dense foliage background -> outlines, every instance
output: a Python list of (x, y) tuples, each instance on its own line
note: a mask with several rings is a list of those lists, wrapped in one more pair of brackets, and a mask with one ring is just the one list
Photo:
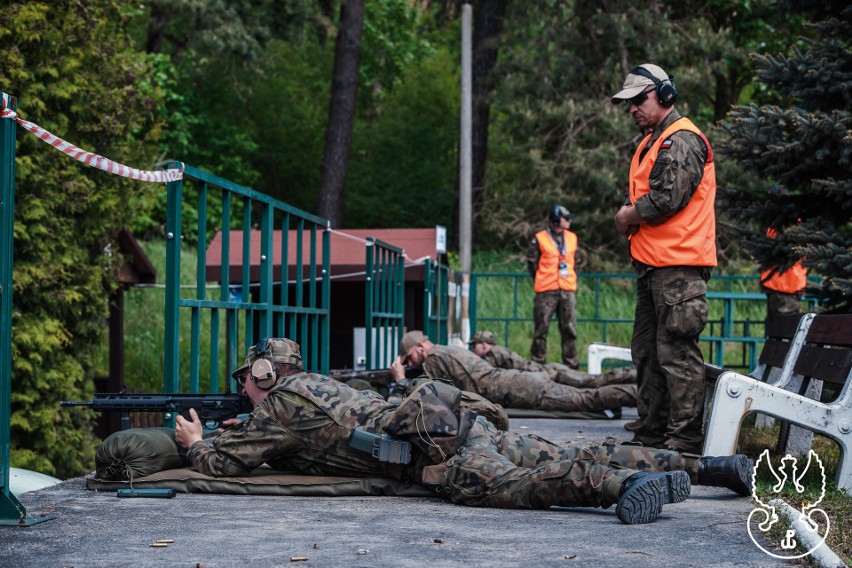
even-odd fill
[[(822, 293), (834, 308), (847, 309), (851, 283), (849, 206), (850, 9), (840, 2), (745, 0), (664, 1), (474, 0), (475, 118), (475, 250), (521, 256), (527, 236), (541, 225), (550, 204), (559, 201), (578, 214), (574, 227), (581, 239), (583, 271), (629, 270), (623, 243), (610, 220), (624, 198), (628, 161), (640, 137), (630, 116), (608, 101), (632, 66), (652, 60), (676, 76), (680, 110), (705, 130), (718, 153), (720, 258), (724, 271), (755, 271), (755, 264), (785, 266), (803, 254), (816, 274), (826, 277)], [(360, 0), (143, 0), (130, 4), (116, 0), (54, 0), (6, 3), (0, 15), (4, 63), (0, 68), (0, 89), (19, 98), (19, 114), (77, 145), (140, 169), (163, 167), (169, 159), (181, 160), (315, 213), (318, 209), (326, 130), (341, 127), (328, 121), (341, 7)], [(93, 443), (72, 413), (60, 413), (57, 400), (90, 396), (93, 354), (102, 341), (116, 258), (108, 254), (116, 229), (129, 226), (140, 239), (162, 235), (166, 203), (164, 187), (127, 181), (80, 165), (19, 130), (17, 151), (12, 429), (13, 465), (68, 477), (90, 467)], [(449, 226), (453, 240), (456, 209), (459, 79), (459, 1), (361, 0), (364, 7), (354, 117), (340, 227)], [(781, 204), (783, 211), (752, 214), (764, 201), (767, 186), (783, 182), (798, 201)], [(770, 246), (760, 239), (767, 225), (786, 226), (803, 221)]]

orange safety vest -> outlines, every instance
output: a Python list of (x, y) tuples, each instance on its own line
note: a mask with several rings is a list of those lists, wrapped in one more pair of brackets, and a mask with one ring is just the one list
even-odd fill
[(707, 139), (688, 118), (680, 118), (665, 130), (649, 150), (641, 163), (639, 158), (651, 135), (642, 140), (632, 160), (630, 170), (630, 202), (635, 205), (637, 200), (650, 192), (650, 174), (664, 142), (675, 132), (684, 130), (694, 132), (703, 138), (708, 147), (708, 156), (700, 184), (686, 207), (664, 222), (658, 225), (642, 224), (638, 232), (630, 237), (630, 251), (633, 258), (645, 264), (656, 267), (683, 266), (717, 266), (715, 235), (715, 214), (714, 207), (716, 188), (715, 167), (713, 161), (713, 154)]
[[(545, 229), (535, 235), (541, 251), (540, 257), (534, 281), (534, 292), (553, 291), (557, 290), (576, 291), (577, 287), (577, 277), (574, 268), (577, 245), (577, 237), (575, 233), (563, 229), (563, 251), (560, 250), (551, 234)], [(568, 277), (559, 276), (559, 262), (565, 263), (568, 269)]]
[[(806, 286), (807, 278), (807, 269), (801, 263), (797, 262), (783, 273), (776, 272), (770, 276), (774, 269), (765, 270), (761, 275), (760, 281), (763, 286), (772, 290), (788, 294), (798, 294), (802, 292)], [(769, 228), (766, 233), (769, 238), (774, 238), (776, 234), (775, 229)]]

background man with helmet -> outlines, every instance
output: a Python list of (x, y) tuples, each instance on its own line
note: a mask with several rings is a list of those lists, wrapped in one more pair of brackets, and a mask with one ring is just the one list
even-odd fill
[(570, 213), (567, 208), (556, 203), (549, 213), (550, 226), (534, 235), (527, 250), (527, 261), (529, 273), (534, 280), (534, 334), (530, 349), (531, 360), (542, 364), (546, 362), (547, 346), (547, 338), (551, 321), (555, 313), (557, 317), (562, 347), (562, 362), (573, 369), (580, 367), (576, 346), (576, 305), (577, 275), (575, 269), (575, 257), (577, 249), (577, 235), (568, 230), (575, 215)]

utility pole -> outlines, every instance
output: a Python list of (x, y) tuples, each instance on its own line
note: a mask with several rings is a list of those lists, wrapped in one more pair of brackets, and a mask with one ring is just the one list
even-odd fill
[(470, 338), (469, 311), (469, 291), (470, 287), (472, 227), (472, 27), (472, 7), (469, 0), (465, 0), (462, 6), (461, 71), (461, 117), (459, 195), (459, 237), (460, 259), (463, 272), (462, 299), (462, 322), (461, 337), (464, 342)]
[(460, 258), (462, 270), (469, 273), (471, 268), (472, 187), (472, 7), (469, 0), (466, 0), (462, 7), (461, 76), (461, 132), (460, 141), (459, 236)]

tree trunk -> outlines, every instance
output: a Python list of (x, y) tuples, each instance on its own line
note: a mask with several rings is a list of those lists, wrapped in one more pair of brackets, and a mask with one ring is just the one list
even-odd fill
[(505, 15), (509, 0), (481, 0), (474, 5), (472, 47), (472, 66), (473, 106), (472, 131), (472, 235), (477, 236), (476, 228), (480, 217), (485, 195), (484, 181), (486, 172), (490, 110), (490, 97), (493, 86), (491, 75), (497, 61), (499, 37), (503, 29)]
[(340, 227), (343, 219), (345, 184), (354, 123), (359, 67), (361, 40), (365, 11), (365, 0), (347, 0), (341, 7), (339, 32), (336, 41), (331, 93), (322, 165), (317, 214), (330, 220), (332, 227)]

